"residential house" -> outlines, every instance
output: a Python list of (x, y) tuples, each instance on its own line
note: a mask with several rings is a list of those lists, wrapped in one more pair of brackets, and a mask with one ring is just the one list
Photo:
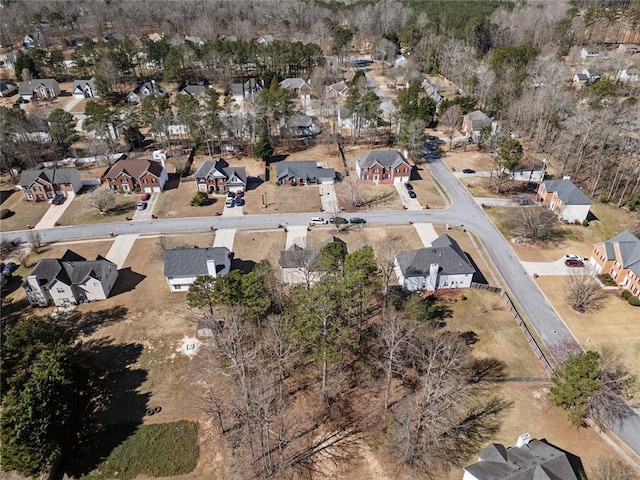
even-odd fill
[(238, 41), (238, 37), (234, 35), (221, 35), (220, 37), (220, 41), (223, 42), (236, 42)]
[(31, 48), (44, 46), (46, 44), (46, 40), (42, 32), (33, 32), (35, 33), (25, 35), (23, 38), (23, 48), (27, 49)]
[(20, 52), (18, 51), (14, 51), (9, 53), (4, 54), (0, 54), (0, 67), (14, 70), (13, 69), (18, 56)]
[(506, 169), (507, 174), (511, 180), (531, 182), (535, 182), (538, 183), (543, 181), (545, 177), (547, 164), (545, 160), (540, 161), (530, 157), (525, 157), (514, 167), (510, 169)]
[(572, 81), (575, 83), (582, 84), (586, 84), (589, 80), (589, 76), (584, 73), (577, 73), (572, 77)]
[(232, 253), (225, 247), (202, 248), (194, 247), (192, 248), (182, 248), (166, 250), (165, 255), (164, 274), (171, 292), (176, 292), (187, 291), (190, 285), (195, 281), (198, 276), (203, 276), (207, 275), (215, 278), (229, 273), (231, 267)]
[(198, 169), (195, 174), (198, 191), (211, 193), (220, 192), (226, 192), (230, 191), (234, 192), (246, 190), (247, 182), (246, 172), (244, 167), (231, 167), (224, 159), (220, 158), (214, 161), (210, 160), (205, 161)]
[(153, 80), (150, 82), (145, 82), (137, 86), (127, 97), (127, 102), (134, 103), (142, 103), (145, 98), (150, 95), (160, 95), (164, 97), (168, 97), (170, 95), (164, 90), (165, 89)]
[(307, 81), (302, 78), (286, 78), (279, 84), (281, 88), (289, 90), (295, 92), (299, 96), (310, 96), (312, 92), (311, 87)]
[(590, 263), (595, 268), (598, 273), (608, 274), (623, 288), (630, 291), (634, 296), (640, 296), (640, 239), (631, 232), (627, 230), (605, 242), (594, 243)]
[(604, 73), (602, 69), (593, 68), (589, 68), (587, 69), (583, 69), (582, 72), (583, 75), (586, 75), (589, 84), (592, 84), (601, 79), (604, 77)]
[(467, 255), (455, 240), (445, 234), (433, 241), (431, 247), (408, 251), (396, 252), (394, 262), (394, 271), (403, 290), (414, 291), (460, 288), (470, 288), (476, 270)]
[(442, 101), (442, 96), (440, 95), (438, 90), (433, 85), (432, 86), (428, 80), (424, 79), (421, 85), (427, 96), (434, 100), (435, 103), (438, 104)]
[(341, 244), (346, 254), (347, 248), (346, 243), (337, 237), (331, 236), (320, 245), (316, 247), (304, 247), (294, 244), (281, 253), (279, 261), (282, 274), (282, 279), (285, 284), (294, 285), (304, 284), (310, 286), (319, 281), (326, 273), (316, 264), (322, 252), (323, 248), (330, 244), (335, 243)]
[(600, 56), (601, 55), (601, 51), (599, 49), (591, 47), (583, 47), (580, 52), (580, 56), (582, 59), (595, 58)]
[(254, 100), (257, 96), (258, 93), (262, 90), (262, 86), (259, 80), (255, 78), (251, 78), (243, 83), (233, 83), (231, 86), (231, 92), (234, 100), (241, 104), (246, 100)]
[(331, 98), (335, 98), (344, 97), (348, 92), (350, 88), (343, 79), (342, 81), (329, 85), (326, 87), (327, 96)]
[(97, 256), (95, 260), (90, 261), (68, 249), (61, 258), (57, 259), (52, 258), (40, 260), (22, 285), (31, 306), (46, 306), (52, 304), (59, 306), (63, 306), (107, 299), (118, 277), (118, 267), (112, 262), (101, 256)]
[(95, 77), (90, 79), (84, 79), (74, 80), (72, 90), (72, 94), (74, 98), (95, 98), (99, 97), (95, 84)]
[(124, 126), (121, 120), (117, 119), (114, 119), (107, 124), (105, 130), (99, 130), (92, 126), (87, 126), (85, 123), (85, 119), (80, 121), (80, 127), (87, 138), (93, 138), (105, 139), (109, 138), (114, 141), (120, 139), (124, 134)]
[(30, 119), (26, 129), (10, 133), (10, 135), (23, 141), (28, 141), (36, 143), (50, 143), (52, 140), (50, 133), (50, 127), (48, 122), (45, 118), (35, 117)]
[(615, 79), (624, 82), (640, 82), (640, 69), (623, 69), (618, 72)]
[(184, 38), (184, 42), (188, 44), (200, 47), (204, 46), (205, 43), (200, 37), (196, 36), (185, 36)]
[(23, 193), (26, 199), (30, 201), (44, 201), (52, 198), (56, 195), (62, 195), (66, 197), (75, 194), (82, 188), (83, 184), (79, 171), (75, 168), (62, 168), (58, 169), (28, 170), (22, 170), (20, 181), (17, 186)]
[(107, 184), (114, 190), (123, 193), (132, 192), (138, 190), (149, 193), (154, 192), (160, 192), (163, 188), (168, 179), (168, 175), (164, 161), (161, 163), (144, 159), (135, 158), (133, 159), (123, 159), (118, 161), (107, 169), (100, 179), (102, 183)]
[(263, 45), (267, 45), (272, 43), (275, 41), (275, 37), (273, 35), (267, 34), (262, 34), (256, 41), (256, 43)]
[(511, 447), (506, 447), (502, 444), (491, 443), (478, 453), (479, 461), (464, 468), (463, 480), (578, 480), (583, 478), (583, 472), (575, 470), (566, 452), (542, 440), (532, 439), (528, 433), (519, 436), (515, 446)]
[(21, 82), (19, 85), (19, 90), (18, 92), (21, 97), (26, 100), (41, 100), (57, 98), (61, 92), (58, 82), (54, 79), (48, 78), (50, 79), (33, 79), (28, 82)]
[(561, 221), (572, 222), (581, 222), (587, 219), (591, 203), (591, 200), (577, 187), (571, 182), (569, 178), (565, 178), (560, 180), (548, 180), (541, 183), (537, 192), (537, 199), (554, 212), (558, 216)]
[(313, 117), (308, 115), (296, 114), (287, 119), (280, 128), (280, 133), (282, 136), (297, 137), (312, 137), (322, 132), (322, 125), (318, 122), (317, 117)]
[(208, 87), (202, 84), (200, 85), (188, 85), (179, 92), (180, 94), (184, 95), (188, 95), (200, 102), (204, 100), (205, 96), (204, 94)]
[(15, 82), (8, 80), (0, 80), (0, 97), (9, 97), (13, 95), (18, 92), (18, 87)]
[(343, 106), (342, 106), (337, 109), (337, 123), (339, 128), (343, 128), (352, 129), (354, 128), (354, 115), (350, 111), (350, 110)]
[(335, 177), (335, 173), (334, 169), (321, 167), (314, 161), (289, 161), (285, 162), (280, 162), (276, 164), (276, 176), (278, 184), (306, 184), (310, 183), (323, 184), (333, 184)]
[(123, 34), (117, 33), (111, 33), (106, 35), (103, 39), (104, 42), (116, 41), (121, 41), (125, 39), (126, 38)]
[(492, 128), (492, 121), (486, 114), (479, 110), (476, 110), (463, 116), (462, 130), (466, 137), (472, 139), (472, 141), (477, 142), (483, 130), (487, 128)]
[(408, 66), (409, 62), (407, 56), (403, 55), (398, 55), (394, 61), (394, 67), (397, 68), (402, 68)]
[(377, 150), (366, 153), (356, 159), (356, 173), (359, 179), (365, 183), (384, 184), (403, 183), (409, 181), (411, 175), (412, 167), (405, 158), (399, 152), (391, 150)]

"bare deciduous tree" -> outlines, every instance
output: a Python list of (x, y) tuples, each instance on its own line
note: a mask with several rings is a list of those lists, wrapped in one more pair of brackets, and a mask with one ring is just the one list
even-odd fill
[(598, 460), (598, 462), (589, 476), (590, 480), (636, 480), (640, 477), (636, 471), (631, 466), (616, 458), (612, 457), (603, 457)]
[(27, 240), (31, 248), (35, 253), (39, 253), (39, 252), (42, 247), (42, 237), (39, 231), (34, 230), (30, 230), (27, 234)]
[(451, 148), (456, 129), (461, 125), (463, 114), (462, 108), (458, 105), (451, 106), (442, 114), (441, 119), (442, 122), (447, 128), (448, 135), (450, 139), (450, 150)]
[(115, 192), (110, 189), (108, 185), (105, 185), (100, 187), (89, 193), (88, 197), (88, 201), (89, 205), (98, 209), (100, 213), (104, 214), (108, 210), (115, 204), (116, 200)]
[(565, 290), (566, 296), (566, 300), (573, 309), (579, 312), (595, 311), (600, 308), (607, 295), (593, 275), (589, 274), (592, 272), (581, 272), (571, 271), (571, 274), (568, 276)]
[(509, 214), (507, 219), (507, 223), (513, 235), (519, 238), (534, 241), (544, 240), (552, 237), (555, 232), (555, 228), (558, 222), (556, 217), (552, 211), (543, 206), (528, 206), (526, 207), (514, 208), (509, 210)]
[(349, 196), (349, 200), (352, 207), (357, 207), (361, 206), (363, 201), (362, 182), (356, 172), (351, 172), (351, 174), (345, 179)]

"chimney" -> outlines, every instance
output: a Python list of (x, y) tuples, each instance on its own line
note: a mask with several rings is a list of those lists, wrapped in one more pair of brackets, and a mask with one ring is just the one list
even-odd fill
[(433, 291), (437, 289), (438, 279), (439, 264), (435, 263), (431, 263), (429, 270), (429, 276), (427, 282), (426, 288)]
[(208, 259), (207, 262), (207, 268), (208, 274), (215, 278), (216, 276), (216, 268), (215, 261), (212, 259)]
[(531, 435), (528, 433), (524, 433), (519, 436), (517, 441), (516, 443), (516, 447), (524, 447), (522, 446), (528, 445), (531, 440)]

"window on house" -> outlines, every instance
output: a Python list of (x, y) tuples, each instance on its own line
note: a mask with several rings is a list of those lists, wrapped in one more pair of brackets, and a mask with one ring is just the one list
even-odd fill
[(157, 183), (157, 179), (153, 178), (151, 179), (151, 183)]
[(126, 178), (122, 178), (121, 181), (121, 183), (128, 183), (128, 179)]
[(56, 289), (57, 293), (65, 293), (65, 289), (60, 287), (59, 287)]
[(363, 175), (363, 179), (365, 180), (369, 179), (369, 175)]
[(41, 191), (41, 187), (37, 186), (34, 186), (33, 189), (35, 191)]
[(400, 173), (400, 169), (396, 168), (395, 171), (395, 173)]
[(388, 174), (383, 174), (383, 179), (390, 178), (390, 175)]
[(143, 180), (142, 178), (142, 183), (146, 184), (147, 182), (148, 184), (148, 179), (144, 178)]
[(380, 171), (380, 169), (376, 168), (375, 170), (374, 168), (374, 173), (379, 173)]
[(405, 168), (404, 171), (404, 173), (407, 173), (408, 172), (408, 168)]

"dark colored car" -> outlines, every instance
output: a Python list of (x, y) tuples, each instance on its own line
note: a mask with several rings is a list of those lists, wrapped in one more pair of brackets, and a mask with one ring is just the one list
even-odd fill
[(238, 198), (242, 198), (244, 196), (244, 192), (243, 190), (239, 190), (235, 192), (235, 197)]
[(415, 192), (411, 190), (411, 191), (408, 192), (409, 197), (412, 198), (417, 198), (417, 196)]
[(151, 195), (150, 193), (143, 193), (141, 196), (141, 200), (144, 201), (148, 201), (150, 199)]
[(366, 220), (362, 218), (358, 217), (354, 217), (349, 220), (351, 224), (365, 224), (366, 222)]
[(466, 168), (467, 169), (463, 169), (463, 173), (468, 174), (475, 174), (476, 172), (476, 171), (472, 169)]
[(53, 198), (52, 203), (54, 205), (61, 205), (65, 202), (66, 198), (64, 195), (57, 195)]
[(2, 270), (2, 274), (6, 276), (11, 276), (14, 271), (18, 269), (18, 265), (14, 262), (8, 262), (4, 267)]
[(330, 223), (336, 225), (345, 224), (349, 223), (347, 219), (337, 216), (339, 217), (331, 217), (329, 220)]
[(17, 99), (16, 103), (21, 104), (27, 104), (31, 102), (27, 99), (21, 97)]
[(231, 191), (230, 190), (227, 194), (227, 197), (232, 198), (234, 198), (236, 196), (235, 192)]
[(412, 191), (414, 188), (411, 183), (407, 182), (405, 183), (405, 187), (408, 191)]
[(244, 198), (238, 197), (234, 200), (236, 206), (242, 206), (246, 203), (245, 202)]
[(568, 267), (584, 267), (584, 264), (582, 260), (573, 258), (569, 258), (564, 261), (564, 264)]

